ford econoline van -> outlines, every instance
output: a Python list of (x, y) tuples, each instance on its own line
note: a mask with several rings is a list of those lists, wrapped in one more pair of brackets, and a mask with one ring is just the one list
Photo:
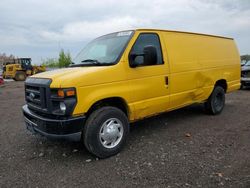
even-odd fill
[(130, 123), (148, 117), (196, 103), (203, 103), (207, 112), (214, 115), (221, 114), (225, 104), (225, 94), (240, 89), (240, 57), (234, 39), (226, 37), (176, 31), (145, 29), (129, 30), (108, 34), (97, 38), (88, 44), (76, 57), (70, 67), (46, 72), (29, 77), (25, 82), (25, 95), (26, 103), (23, 107), (23, 112), (28, 130), (52, 138), (64, 138), (82, 141), (91, 153), (101, 158), (108, 157), (118, 153), (123, 147), (128, 136)]

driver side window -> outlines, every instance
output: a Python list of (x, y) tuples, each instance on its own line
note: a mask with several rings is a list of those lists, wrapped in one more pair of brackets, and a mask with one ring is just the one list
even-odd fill
[[(130, 53), (137, 54), (143, 54), (143, 50), (145, 46), (153, 46), (156, 48), (157, 54), (157, 60), (154, 65), (156, 65), (163, 64), (162, 55), (161, 47), (159, 38), (157, 34), (151, 33), (144, 33), (139, 35), (133, 47), (132, 48)], [(142, 56), (137, 56), (134, 61), (139, 65), (142, 66), (147, 66), (145, 65), (144, 64), (144, 57)]]

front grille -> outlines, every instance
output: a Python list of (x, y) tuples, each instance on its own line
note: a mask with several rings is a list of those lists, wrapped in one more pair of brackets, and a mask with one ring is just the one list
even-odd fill
[(241, 73), (241, 77), (246, 78), (250, 78), (250, 71), (242, 71)]
[[(26, 102), (28, 107), (34, 114), (49, 118), (55, 118), (55, 116), (63, 116), (65, 117), (71, 115), (73, 111), (76, 104), (76, 97), (69, 97), (63, 98), (57, 97), (55, 90), (50, 88), (51, 80), (47, 79), (35, 78), (30, 77), (26, 79), (25, 84), (25, 96)], [(59, 106), (61, 101), (62, 101), (66, 104), (67, 108), (66, 112), (62, 113)]]
[(34, 86), (26, 85), (26, 100), (28, 104), (35, 106), (38, 108), (44, 109), (47, 108), (46, 103), (46, 88), (37, 86)]
[(48, 97), (50, 93), (49, 84), (50, 86), (51, 81), (47, 79), (40, 79), (32, 78), (28, 78), (25, 82), (25, 96), (28, 107), (36, 111), (47, 113), (48, 113), (49, 108), (48, 101)]

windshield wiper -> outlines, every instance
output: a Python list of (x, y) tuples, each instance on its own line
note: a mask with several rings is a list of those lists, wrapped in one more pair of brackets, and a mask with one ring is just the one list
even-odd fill
[(83, 60), (80, 62), (87, 64), (85, 63), (86, 61), (88, 65), (90, 62), (91, 66), (93, 63), (93, 65), (102, 66), (109, 64), (105, 62), (99, 62), (98, 60), (92, 59), (85, 59), (87, 60)]
[(81, 63), (77, 64), (72, 64), (71, 67), (75, 67), (86, 66), (103, 66), (114, 65), (114, 63), (99, 62), (98, 60), (92, 59), (84, 59), (86, 60), (82, 60)]
[(101, 63), (97, 60), (95, 59), (87, 59), (80, 61), (82, 62), (86, 62), (97, 63)]

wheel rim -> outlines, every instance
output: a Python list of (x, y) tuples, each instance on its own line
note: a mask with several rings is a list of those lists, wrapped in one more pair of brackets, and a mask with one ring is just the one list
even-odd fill
[(116, 147), (120, 142), (123, 136), (123, 131), (124, 133), (123, 126), (120, 120), (116, 118), (111, 118), (107, 120), (102, 124), (99, 134), (99, 139), (102, 145), (106, 148), (110, 149)]
[(215, 108), (218, 110), (222, 109), (223, 105), (223, 94), (221, 93), (217, 93), (215, 97), (215, 102), (214, 100)]

